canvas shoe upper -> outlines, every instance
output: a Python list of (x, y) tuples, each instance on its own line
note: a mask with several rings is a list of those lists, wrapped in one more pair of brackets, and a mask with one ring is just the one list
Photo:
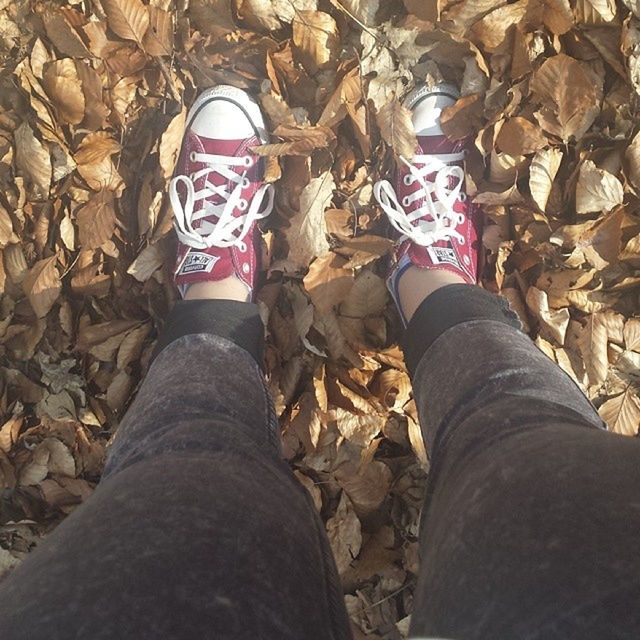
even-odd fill
[(466, 282), (476, 284), (478, 276), (478, 242), (480, 211), (467, 200), (465, 188), (464, 143), (448, 140), (440, 125), (440, 115), (443, 109), (455, 103), (459, 96), (458, 90), (448, 83), (434, 86), (422, 86), (410, 94), (404, 104), (411, 110), (418, 143), (416, 154), (410, 159), (401, 157), (392, 183), (386, 179), (376, 183), (374, 190), (375, 197), (399, 235), (395, 256), (395, 263), (387, 282), (390, 291), (399, 309), (397, 290), (399, 277), (412, 265), (422, 268), (445, 270), (462, 277)]
[(273, 207), (274, 196), (273, 185), (263, 184), (264, 162), (251, 148), (268, 143), (264, 121), (259, 106), (247, 93), (234, 87), (221, 85), (203, 92), (189, 111), (184, 139), (175, 174), (170, 184), (170, 200), (174, 215), (174, 224), (179, 241), (174, 278), (183, 297), (190, 285), (197, 282), (218, 281), (234, 275), (246, 285), (251, 299), (259, 270), (260, 247), (257, 221), (269, 215)]

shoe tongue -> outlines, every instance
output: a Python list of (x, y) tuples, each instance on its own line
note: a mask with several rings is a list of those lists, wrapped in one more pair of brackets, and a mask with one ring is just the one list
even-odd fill
[(453, 141), (443, 135), (438, 135), (434, 136), (418, 136), (417, 139), (422, 154), (444, 154), (457, 153), (465, 149), (465, 141)]

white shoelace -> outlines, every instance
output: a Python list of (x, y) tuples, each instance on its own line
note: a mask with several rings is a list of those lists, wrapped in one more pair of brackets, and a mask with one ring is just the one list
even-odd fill
[[(205, 167), (188, 176), (182, 175), (174, 177), (170, 184), (169, 196), (174, 213), (175, 227), (179, 240), (185, 244), (196, 249), (238, 246), (245, 252), (246, 246), (243, 241), (255, 221), (265, 218), (272, 212), (274, 200), (274, 190), (272, 185), (266, 184), (260, 187), (250, 202), (240, 196), (243, 188), (250, 186), (245, 172), (254, 164), (251, 156), (233, 157), (192, 152), (190, 158), (192, 162), (204, 163)], [(208, 180), (214, 172), (226, 179), (224, 184), (217, 186)], [(183, 184), (186, 189), (186, 198), (183, 206), (178, 191), (178, 184)], [(204, 187), (196, 192), (195, 183), (205, 177)], [(207, 200), (214, 196), (219, 196), (220, 204), (212, 204)], [(245, 171), (241, 174), (234, 171), (234, 167), (245, 167)], [(232, 214), (237, 207), (244, 213), (236, 217)], [(204, 200), (204, 206), (196, 211), (196, 204)], [(199, 228), (194, 228), (193, 223), (202, 220)], [(215, 222), (202, 219), (214, 216)], [(262, 208), (266, 196), (267, 204)]]
[[(464, 214), (456, 213), (453, 208), (455, 201), (464, 197), (461, 191), (465, 177), (463, 167), (447, 164), (461, 161), (464, 157), (464, 152), (452, 154), (415, 155), (410, 161), (403, 157), (400, 159), (409, 167), (409, 173), (404, 177), (405, 185), (409, 186), (415, 182), (419, 182), (420, 188), (400, 202), (393, 186), (388, 180), (379, 181), (374, 188), (374, 195), (387, 215), (392, 225), (402, 234), (401, 239), (409, 238), (418, 245), (429, 246), (440, 240), (456, 239), (460, 244), (464, 244), (464, 236), (456, 231), (455, 227), (465, 221)], [(425, 199), (423, 205), (408, 213), (406, 209), (415, 202)], [(450, 178), (456, 178), (458, 182), (452, 189), (450, 186)], [(432, 179), (426, 178), (433, 174)]]

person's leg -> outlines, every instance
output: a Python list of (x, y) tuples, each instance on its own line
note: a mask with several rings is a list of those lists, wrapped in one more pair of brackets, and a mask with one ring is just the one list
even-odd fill
[(232, 301), (182, 301), (175, 307), (162, 340), (162, 346), (136, 399), (121, 424), (107, 462), (103, 480), (86, 503), (77, 509), (0, 586), (0, 637), (4, 640), (68, 640), (72, 638), (125, 638), (306, 639), (349, 638), (349, 630), (340, 584), (322, 524), (309, 498), (280, 457), (277, 427), (258, 363), (263, 330), (256, 306)]
[(465, 196), (462, 144), (447, 139), (440, 125), (440, 113), (460, 95), (455, 87), (443, 84), (434, 87), (422, 86), (407, 97), (419, 146), (414, 158), (401, 162), (392, 180), (377, 182), (374, 192), (393, 227), (401, 234), (388, 284), (407, 328), (404, 345), (423, 433), (432, 460), (421, 532), (421, 565), (412, 618), (412, 636), (437, 636), (459, 640), (526, 640), (639, 638), (640, 557), (635, 544), (640, 524), (640, 441), (608, 433), (599, 417), (577, 386), (524, 335), (505, 301), (471, 285), (477, 282), (480, 213)]
[(179, 240), (175, 279), (184, 300), (175, 305), (156, 347), (156, 356), (137, 397), (120, 426), (108, 458), (103, 479), (93, 495), (46, 539), (0, 587), (0, 639), (5, 640), (68, 640), (72, 638), (262, 640), (347, 639), (350, 635), (343, 596), (324, 528), (309, 497), (280, 457), (278, 428), (260, 368), (264, 329), (256, 306), (245, 302), (252, 298), (260, 268), (260, 238), (255, 222), (269, 213), (273, 204), (273, 187), (264, 183), (264, 162), (251, 150), (267, 140), (260, 108), (248, 94), (232, 87), (218, 86), (200, 95), (189, 112), (184, 143), (169, 193)]
[(412, 619), (412, 637), (435, 636), (454, 639), (599, 639), (640, 637), (640, 554), (637, 549), (637, 533), (640, 528), (640, 441), (607, 432), (599, 416), (572, 380), (534, 346), (520, 330), (505, 301), (476, 287), (460, 284), (437, 289), (421, 304), (409, 323), (404, 342), (423, 433), (431, 458), (431, 470), (421, 529), (421, 566)]

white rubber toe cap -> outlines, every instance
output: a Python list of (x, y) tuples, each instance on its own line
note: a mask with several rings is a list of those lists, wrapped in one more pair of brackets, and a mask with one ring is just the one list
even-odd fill
[(459, 96), (459, 92), (455, 86), (447, 84), (442, 84), (434, 87), (424, 86), (420, 87), (411, 93), (405, 101), (405, 105), (412, 111), (412, 119), (417, 136), (437, 136), (445, 135), (440, 125), (440, 117), (443, 109), (455, 103)]
[(220, 85), (203, 92), (192, 106), (187, 119), (188, 127), (196, 135), (219, 140), (237, 140), (250, 138), (256, 135), (264, 142), (268, 141), (264, 121), (259, 105), (244, 91), (227, 85)]

